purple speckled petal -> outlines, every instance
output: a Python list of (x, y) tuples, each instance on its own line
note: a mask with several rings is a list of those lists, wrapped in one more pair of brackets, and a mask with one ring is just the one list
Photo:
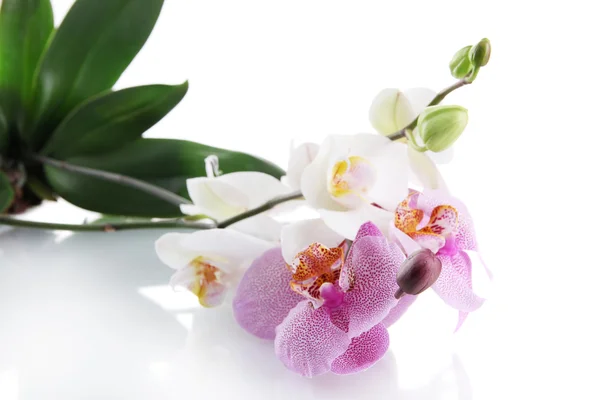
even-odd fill
[(346, 352), (351, 341), (347, 334), (332, 323), (329, 313), (326, 307), (314, 309), (310, 301), (304, 301), (297, 304), (283, 321), (276, 329), (276, 336), (274, 344), (276, 354), (286, 367), (295, 372), (308, 377), (323, 374), (330, 371), (333, 361)]
[(442, 271), (437, 281), (432, 287), (437, 294), (449, 305), (461, 311), (471, 312), (477, 309), (483, 304), (484, 300), (473, 293), (471, 286), (471, 262), (467, 253), (460, 251), (455, 255), (451, 257), (444, 255), (437, 255), (442, 263)]
[(377, 362), (384, 355), (388, 348), (389, 344), (389, 336), (387, 330), (383, 324), (378, 324), (368, 331), (357, 337), (353, 338), (346, 352), (332, 362), (331, 369), (332, 372), (338, 374), (349, 374), (365, 370)]
[(396, 245), (388, 242), (383, 236), (363, 236), (354, 242), (343, 267), (351, 278), (350, 290), (346, 292), (343, 305), (337, 309), (332, 311), (332, 316), (336, 321), (347, 320), (347, 325), (345, 329), (352, 338), (369, 330), (383, 320), (397, 303), (394, 294), (398, 287), (396, 283), (396, 276), (399, 268), (405, 257)]
[(266, 252), (254, 261), (240, 282), (233, 304), (234, 315), (238, 323), (249, 332), (261, 338), (268, 339), (275, 339), (275, 327), (282, 322), (292, 308), (305, 298), (290, 289), (289, 283), (293, 275), (288, 269), (283, 259), (280, 248), (274, 248)]
[(381, 322), (386, 328), (392, 325), (400, 319), (417, 298), (417, 296), (409, 295), (404, 295), (399, 299), (397, 304), (393, 307), (385, 318)]

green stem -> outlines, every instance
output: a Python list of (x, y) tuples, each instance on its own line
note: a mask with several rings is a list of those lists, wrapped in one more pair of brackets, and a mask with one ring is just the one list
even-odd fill
[(292, 200), (300, 199), (303, 197), (302, 192), (298, 191), (286, 195), (274, 198), (260, 206), (225, 220), (217, 224), (217, 228), (224, 228), (245, 219), (256, 215), (268, 210), (281, 203), (286, 202)]
[(179, 219), (174, 220), (152, 221), (114, 223), (92, 224), (72, 224), (50, 223), (22, 220), (4, 216), (0, 216), (0, 225), (6, 225), (20, 227), (55, 230), (77, 231), (86, 232), (94, 231), (101, 232), (108, 232), (124, 230), (145, 229), (156, 229), (175, 228), (194, 229), (198, 230), (203, 229), (211, 229), (216, 226), (213, 224), (203, 224), (195, 222), (189, 222)]
[(157, 198), (159, 198), (179, 207), (182, 204), (192, 204), (189, 200), (163, 188), (131, 177), (119, 174), (71, 164), (66, 162), (35, 154), (30, 158), (43, 164), (84, 175), (95, 177), (105, 180), (110, 181), (141, 190)]
[[(451, 93), (455, 90), (472, 82), (468, 80), (471, 77), (467, 77), (460, 80), (438, 93), (434, 98), (427, 106), (428, 107), (438, 105), (447, 95)], [(390, 140), (396, 140), (401, 139), (406, 137), (407, 130), (412, 130), (416, 128), (418, 121), (418, 115), (410, 124), (398, 131), (391, 134), (387, 136)]]

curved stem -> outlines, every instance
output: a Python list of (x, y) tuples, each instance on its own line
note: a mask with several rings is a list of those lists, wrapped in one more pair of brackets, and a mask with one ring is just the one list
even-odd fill
[(92, 231), (103, 232), (110, 232), (123, 230), (146, 229), (182, 228), (187, 229), (213, 229), (216, 225), (196, 222), (188, 222), (181, 219), (172, 220), (156, 221), (128, 222), (118, 223), (88, 224), (72, 224), (50, 223), (22, 220), (4, 216), (0, 216), (0, 225), (4, 225), (42, 229), (75, 231), (88, 232)]
[(61, 169), (118, 183), (143, 191), (157, 198), (159, 198), (179, 207), (182, 204), (192, 204), (189, 200), (163, 188), (131, 177), (119, 174), (71, 164), (66, 162), (35, 154), (32, 154), (30, 158), (43, 164), (52, 166)]
[[(456, 82), (452, 85), (439, 92), (432, 100), (427, 106), (428, 107), (438, 105), (447, 95), (451, 93), (455, 90), (461, 87), (473, 83), (467, 79), (471, 78), (469, 77), (460, 80)], [(406, 137), (406, 131), (415, 129), (417, 125), (418, 119), (418, 115), (410, 124), (398, 131), (387, 136), (391, 140), (397, 140)]]
[(217, 228), (224, 228), (229, 226), (244, 219), (254, 216), (268, 210), (281, 203), (288, 201), (297, 199), (301, 199), (303, 197), (302, 192), (298, 191), (286, 195), (274, 198), (260, 206), (225, 220), (217, 224)]

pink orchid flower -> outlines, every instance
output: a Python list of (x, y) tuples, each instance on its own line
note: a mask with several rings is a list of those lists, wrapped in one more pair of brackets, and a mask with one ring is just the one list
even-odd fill
[[(395, 212), (395, 218), (390, 227), (391, 236), (395, 238), (397, 243), (409, 254), (421, 248), (426, 248), (432, 251), (442, 263), (442, 268), (440, 276), (432, 286), (433, 290), (449, 305), (459, 311), (459, 318), (455, 331), (459, 329), (470, 312), (475, 311), (483, 304), (484, 299), (476, 295), (472, 289), (472, 263), (480, 260), (478, 253), (473, 221), (464, 204), (444, 191), (427, 191), (423, 193), (411, 191), (406, 199), (400, 203)], [(478, 257), (475, 261), (472, 257)]]
[(311, 376), (332, 372), (338, 374), (354, 373), (370, 367), (384, 355), (389, 345), (388, 326), (399, 318), (413, 301), (415, 296), (405, 296), (399, 301), (393, 297), (397, 287), (395, 280), (397, 272), (405, 257), (397, 246), (387, 240), (373, 223), (369, 222), (362, 225), (345, 259), (343, 246), (330, 248), (315, 242), (295, 257), (291, 265), (285, 263), (280, 249), (271, 249), (254, 261), (241, 281), (233, 305), (236, 319), (243, 328), (260, 338), (274, 339), (276, 354), (287, 368), (305, 376)]

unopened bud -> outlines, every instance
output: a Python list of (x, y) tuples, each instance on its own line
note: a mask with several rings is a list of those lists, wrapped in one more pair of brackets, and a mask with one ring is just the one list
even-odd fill
[(469, 53), (472, 64), (478, 68), (479, 67), (485, 66), (488, 62), (490, 58), (491, 54), (491, 45), (490, 41), (486, 38), (484, 38), (478, 43), (470, 49)]
[(462, 79), (472, 72), (473, 66), (470, 56), (470, 51), (473, 46), (466, 46), (455, 53), (449, 65), (452, 76), (458, 79)]
[(397, 275), (397, 283), (399, 287), (395, 294), (396, 299), (405, 294), (416, 295), (421, 293), (433, 285), (440, 275), (442, 266), (441, 262), (430, 249), (422, 249), (413, 253), (403, 262)]
[(415, 115), (410, 101), (399, 89), (383, 89), (374, 99), (370, 108), (369, 114), (369, 118), (372, 125), (380, 134), (387, 135), (394, 133), (411, 123)]
[(455, 105), (437, 105), (425, 109), (420, 115), (418, 119), (418, 128), (420, 136), (427, 150), (435, 152), (440, 152), (449, 148), (460, 136), (463, 132), (468, 122), (468, 111), (463, 107)]

